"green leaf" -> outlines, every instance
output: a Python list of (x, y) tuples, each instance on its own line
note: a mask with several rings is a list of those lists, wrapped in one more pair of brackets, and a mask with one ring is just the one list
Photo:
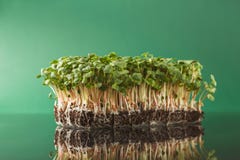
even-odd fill
[(89, 72), (84, 74), (83, 77), (88, 78), (92, 77), (94, 74), (94, 72), (92, 71)]
[(95, 87), (98, 88), (102, 87), (102, 83), (95, 83)]
[(50, 76), (51, 78), (55, 78), (56, 76), (54, 72), (51, 72)]
[(86, 84), (88, 81), (89, 80), (85, 77), (83, 77), (82, 82), (84, 84)]
[(120, 87), (119, 84), (115, 83), (112, 85), (112, 88), (116, 90), (116, 91), (120, 91)]
[(58, 60), (54, 60), (50, 62), (50, 64), (54, 64), (58, 63)]
[(121, 70), (123, 71), (116, 72), (120, 75), (128, 74), (130, 72), (127, 70)]
[(50, 92), (48, 95), (49, 98), (52, 99), (53, 99), (53, 94)]
[(116, 66), (120, 68), (126, 68), (127, 64), (125, 61), (120, 60), (116, 60), (110, 63), (111, 66)]
[(43, 67), (41, 70), (41, 75), (45, 75), (45, 69)]
[(41, 74), (39, 74), (35, 77), (37, 78), (41, 78)]
[(134, 83), (135, 83), (139, 85), (142, 83), (143, 78), (141, 73), (133, 73), (131, 77)]
[(215, 99), (213, 95), (211, 94), (207, 94), (207, 98), (211, 101), (214, 101)]
[(48, 79), (44, 81), (44, 85), (49, 85), (50, 83), (50, 79)]
[(211, 83), (212, 85), (216, 87), (217, 85), (217, 83), (213, 74), (210, 75)]
[(84, 68), (82, 68), (83, 73), (84, 72), (88, 72), (92, 69), (91, 68), (89, 65)]
[(214, 94), (216, 92), (216, 88), (213, 86), (211, 86), (207, 88), (207, 91), (212, 94)]
[(107, 65), (105, 66), (103, 71), (105, 72), (103, 73), (111, 73), (112, 71), (112, 67), (109, 65)]

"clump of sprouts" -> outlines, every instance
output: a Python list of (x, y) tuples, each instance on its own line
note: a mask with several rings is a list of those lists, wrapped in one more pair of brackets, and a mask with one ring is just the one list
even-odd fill
[(90, 54), (87, 56), (74, 56), (62, 57), (51, 62), (50, 66), (41, 70), (41, 74), (36, 77), (45, 79), (42, 84), (50, 86), (56, 97), (56, 106), (64, 111), (69, 107), (74, 107), (79, 110), (93, 111), (95, 114), (100, 112), (105, 114), (108, 112), (118, 114), (118, 111), (126, 111), (130, 112), (135, 111), (154, 109), (156, 110), (161, 109), (168, 111), (183, 110), (195, 110), (200, 111), (205, 99), (214, 100), (214, 95), (217, 84), (213, 75), (210, 75), (210, 82), (203, 81), (201, 71), (203, 67), (198, 61), (192, 60), (178, 60), (171, 58), (154, 57), (153, 55), (146, 53), (135, 57), (119, 56), (113, 52), (103, 56), (98, 56), (95, 54)]

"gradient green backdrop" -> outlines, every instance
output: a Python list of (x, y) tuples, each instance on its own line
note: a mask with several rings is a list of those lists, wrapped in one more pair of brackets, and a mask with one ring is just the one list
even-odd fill
[(240, 78), (239, 71), (240, 67), (239, 63), (240, 53), (240, 1), (236, 0), (117, 0), (101, 0), (97, 1), (87, 0), (50, 0), (26, 0), (22, 1), (18, 0), (0, 0), (0, 113), (52, 113), (53, 107), (53, 101), (48, 99), (49, 88), (41, 85), (41, 80), (35, 78), (42, 67), (46, 67), (51, 60), (68, 55), (86, 55), (90, 52), (94, 52), (100, 55), (113, 51), (117, 52), (121, 55), (133, 56), (148, 51), (156, 56), (173, 57), (181, 59), (198, 59), (204, 66), (204, 77), (213, 72), (218, 82), (216, 101), (212, 103), (207, 102), (204, 110), (211, 112), (231, 112), (240, 111), (239, 102)]

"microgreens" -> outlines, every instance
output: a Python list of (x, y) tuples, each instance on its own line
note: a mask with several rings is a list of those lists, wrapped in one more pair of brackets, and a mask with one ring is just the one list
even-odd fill
[[(183, 102), (178, 101), (184, 101), (184, 104), (191, 104), (192, 108), (196, 97), (199, 97), (198, 103), (200, 107), (205, 99), (214, 100), (214, 92), (215, 94), (217, 84), (213, 75), (210, 76), (210, 82), (203, 81), (201, 73), (202, 66), (198, 61), (188, 60), (179, 60), (168, 58), (155, 57), (148, 53), (144, 53), (140, 56), (132, 57), (125, 57), (119, 56), (113, 52), (103, 56), (98, 56), (95, 54), (90, 54), (84, 57), (78, 56), (74, 56), (62, 57), (51, 62), (50, 66), (41, 70), (41, 74), (36, 77), (38, 78), (43, 77), (43, 84), (52, 87), (57, 97), (65, 100), (67, 99), (61, 96), (66, 93), (68, 97), (76, 93), (80, 94), (84, 92), (84, 96), (79, 96), (83, 99), (83, 98), (87, 99), (93, 96), (89, 94), (90, 90), (94, 88), (102, 92), (115, 92), (129, 97), (134, 94), (133, 98), (135, 101), (145, 101), (147, 96), (150, 106), (150, 95), (158, 97), (159, 101), (155, 100), (155, 105), (169, 105), (170, 102), (177, 106), (183, 105)], [(168, 98), (175, 100), (173, 101), (167, 102)], [(163, 92), (157, 95), (158, 92)], [(97, 97), (102, 101), (102, 98)], [(152, 91), (157, 93), (152, 93)], [(193, 100), (188, 100), (190, 98)]]

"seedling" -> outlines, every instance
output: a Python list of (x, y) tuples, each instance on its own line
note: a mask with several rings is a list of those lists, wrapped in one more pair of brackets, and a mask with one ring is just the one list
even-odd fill
[[(194, 111), (202, 114), (201, 108), (205, 99), (214, 100), (214, 95), (217, 84), (213, 75), (210, 75), (210, 82), (204, 81), (201, 74), (202, 66), (198, 61), (192, 60), (178, 60), (170, 58), (155, 57), (149, 53), (145, 53), (140, 56), (132, 57), (125, 57), (119, 56), (113, 52), (103, 56), (98, 56), (95, 54), (90, 54), (87, 56), (74, 56), (62, 57), (51, 62), (50, 66), (41, 70), (41, 74), (36, 77), (43, 78), (43, 84), (49, 86), (53, 91), (56, 97), (55, 116), (63, 121), (58, 123), (70, 125), (76, 124), (75, 120), (69, 120), (62, 118), (66, 113), (66, 117), (70, 119), (71, 115), (76, 118), (78, 114), (92, 112), (94, 119), (99, 115), (104, 115), (105, 118), (112, 114), (116, 116), (120, 116), (127, 112), (128, 116), (145, 112), (150, 115), (149, 111), (163, 111), (169, 114), (178, 111), (187, 112)], [(132, 123), (132, 119), (129, 117), (129, 123)], [(72, 114), (74, 110), (77, 114)], [(169, 116), (166, 120), (169, 121)]]

